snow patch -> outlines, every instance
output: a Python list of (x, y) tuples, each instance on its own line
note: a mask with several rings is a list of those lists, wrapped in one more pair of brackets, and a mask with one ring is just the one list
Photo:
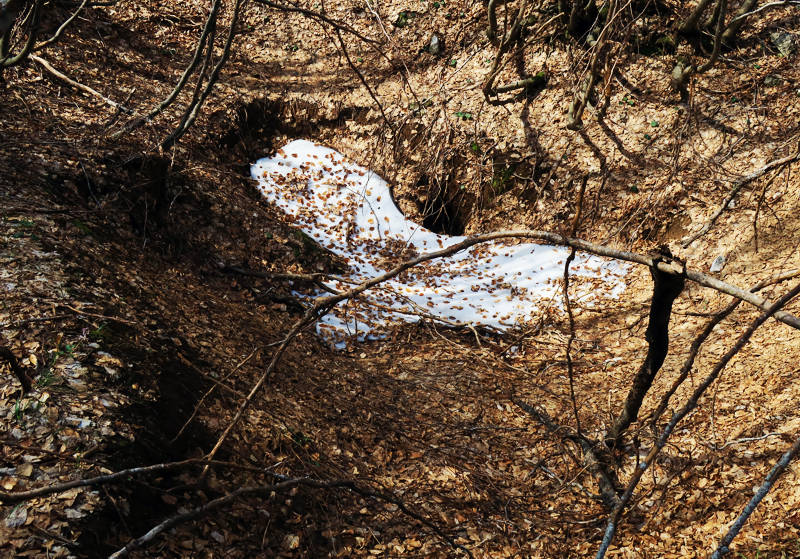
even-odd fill
[[(544, 312), (553, 311), (562, 305), (560, 284), (569, 248), (507, 240), (480, 244), (449, 257), (426, 262), (362, 294), (358, 299), (342, 303), (317, 323), (317, 333), (341, 347), (347, 339), (374, 339), (382, 336), (390, 325), (403, 321), (416, 321), (424, 317), (460, 325), (478, 325), (502, 331), (515, 326), (523, 326)], [(467, 237), (438, 235), (405, 218), (393, 202), (387, 183), (373, 172), (350, 162), (339, 152), (306, 140), (295, 140), (278, 150), (274, 156), (261, 159), (251, 166), (251, 173), (264, 197), (284, 212), (289, 223), (299, 228), (321, 245), (345, 260), (350, 267), (340, 280), (330, 280), (326, 285), (337, 290), (345, 290), (376, 276), (415, 256), (436, 251), (462, 241)], [(625, 287), (621, 279), (627, 269), (626, 265), (603, 258), (578, 254), (571, 266), (571, 296), (587, 305), (617, 297)]]

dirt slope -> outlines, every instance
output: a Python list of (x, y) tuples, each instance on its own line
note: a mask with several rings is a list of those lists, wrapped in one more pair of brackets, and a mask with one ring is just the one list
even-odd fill
[[(800, 266), (797, 162), (748, 185), (710, 231), (685, 250), (676, 241), (701, 227), (737, 178), (798, 149), (800, 65), (770, 47), (769, 31), (799, 28), (797, 13), (777, 11), (747, 32), (739, 48), (695, 84), (691, 106), (680, 105), (669, 89), (670, 56), (639, 56), (623, 69), (602, 122), (590, 115), (581, 134), (564, 130), (574, 76), (570, 54), (558, 40), (522, 61), (529, 72), (548, 71), (547, 88), (503, 106), (487, 106), (479, 89), (493, 52), (485, 36), (482, 4), (450, 2), (384, 3), (375, 14), (360, 4), (327, 5), (327, 15), (385, 41), (382, 54), (343, 34), (347, 52), (382, 104), (379, 108), (336, 46), (337, 34), (306, 18), (248, 4), (234, 55), (197, 125), (173, 152), (159, 153), (158, 142), (173, 128), (180, 106), (120, 141), (108, 135), (128, 117), (58, 81), (33, 62), (5, 72), (0, 112), (0, 346), (12, 350), (33, 386), (28, 393), (0, 360), (0, 487), (16, 491), (132, 467), (201, 456), (209, 451), (302, 309), (288, 281), (233, 274), (230, 267), (293, 273), (331, 271), (340, 265), (260, 199), (249, 179), (249, 163), (293, 137), (311, 137), (380, 172), (394, 186), (395, 200), (408, 216), (444, 233), (473, 233), (518, 226), (566, 232), (580, 178), (587, 176), (586, 205), (577, 236), (642, 253), (667, 242), (695, 269), (706, 271), (717, 256), (727, 257), (720, 279), (745, 287)], [(475, 557), (584, 557), (595, 553), (607, 513), (595, 497), (597, 486), (578, 458), (579, 448), (554, 436), (512, 403), (512, 397), (540, 405), (564, 425), (574, 425), (564, 351), (569, 332), (563, 316), (550, 314), (528, 328), (500, 337), (478, 330), (453, 331), (427, 322), (400, 327), (388, 339), (334, 352), (310, 330), (297, 337), (217, 459), (225, 461), (197, 488), (198, 465), (1, 506), (0, 555), (12, 557), (106, 557), (171, 514), (198, 507), (239, 487), (271, 483), (275, 475), (350, 480), (393, 499), (338, 489), (301, 488), (236, 503), (157, 538), (136, 557), (447, 557), (462, 554), (449, 544), (465, 545)], [(763, 327), (727, 368), (710, 394), (680, 427), (641, 488), (610, 557), (706, 557), (774, 462), (800, 432), (798, 369), (800, 333), (773, 321)], [(193, 2), (125, 2), (87, 12), (64, 41), (40, 54), (74, 79), (142, 111), (167, 95), (189, 59), (207, 5)], [(628, 290), (616, 306), (598, 311), (578, 308), (573, 360), (579, 417), (585, 431), (597, 437), (608, 427), (643, 356), (650, 283), (646, 269), (633, 269)], [(745, 557), (790, 557), (800, 554), (800, 479), (794, 469), (784, 477), (753, 517), (734, 548)], [(709, 313), (726, 306), (728, 299), (692, 284), (676, 302), (669, 356), (641, 415), (647, 417), (672, 382)], [(714, 331), (669, 409), (677, 408), (756, 315), (744, 305)], [(633, 445), (614, 456), (624, 481), (641, 458)], [(654, 439), (649, 427), (637, 425), (636, 443), (645, 453)], [(441, 57), (423, 51), (435, 32), (446, 47)], [(774, 299), (787, 288), (777, 285), (762, 293)]]

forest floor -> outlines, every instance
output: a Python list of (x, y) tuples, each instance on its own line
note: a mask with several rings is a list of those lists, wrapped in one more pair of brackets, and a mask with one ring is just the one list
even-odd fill
[[(567, 232), (582, 177), (588, 181), (577, 237), (643, 253), (667, 243), (690, 267), (707, 273), (716, 257), (726, 257), (718, 277), (743, 288), (800, 268), (800, 184), (797, 161), (748, 183), (706, 235), (682, 249), (679, 240), (702, 227), (738, 179), (800, 149), (800, 64), (771, 45), (770, 32), (790, 30), (800, 46), (798, 12), (775, 10), (747, 29), (738, 48), (694, 83), (690, 104), (681, 104), (669, 86), (672, 55), (654, 53), (632, 57), (614, 79), (603, 120), (588, 110), (583, 132), (564, 129), (574, 82), (575, 54), (555, 39), (521, 61), (530, 73), (546, 69), (547, 87), (501, 105), (487, 105), (480, 88), (492, 56), (482, 4), (455, 0), (407, 4), (391, 0), (375, 14), (360, 4), (338, 3), (325, 14), (384, 40), (381, 53), (344, 34), (348, 56), (374, 91), (366, 90), (337, 45), (337, 33), (305, 17), (248, 4), (229, 64), (197, 124), (172, 151), (157, 148), (179, 117), (180, 103), (142, 129), (116, 140), (109, 135), (130, 117), (55, 78), (35, 61), (5, 71), (0, 88), (0, 346), (11, 350), (33, 387), (28, 392), (0, 358), (0, 491), (18, 491), (145, 465), (205, 456), (304, 309), (293, 291), (311, 286), (235, 273), (231, 267), (277, 274), (334, 271), (341, 263), (311, 242), (257, 194), (249, 164), (292, 139), (303, 137), (328, 145), (386, 178), (403, 213), (442, 234), (471, 234), (515, 227)], [(608, 514), (575, 445), (548, 431), (511, 400), (537, 403), (568, 430), (576, 426), (565, 355), (569, 324), (558, 312), (505, 335), (423, 322), (397, 326), (387, 338), (334, 350), (310, 329), (297, 336), (224, 446), (211, 472), (198, 487), (199, 464), (0, 505), (0, 555), (11, 557), (106, 557), (169, 516), (195, 508), (240, 487), (271, 484), (280, 476), (353, 481), (366, 491), (301, 486), (243, 500), (177, 527), (132, 554), (137, 557), (456, 557), (468, 550), (476, 557), (587, 557), (596, 553)], [(800, 332), (773, 320), (759, 329), (676, 432), (637, 492), (608, 557), (707, 557), (774, 463), (800, 433)], [(71, 77), (142, 113), (168, 94), (188, 61), (208, 6), (194, 0), (182, 3), (124, 2), (87, 11), (60, 43), (38, 54)], [(599, 439), (611, 423), (646, 352), (645, 331), (652, 287), (647, 269), (634, 267), (620, 300), (599, 310), (577, 306), (572, 357), (577, 414), (584, 432)], [(800, 557), (800, 474), (791, 467), (757, 510), (734, 545), (737, 557)], [(691, 283), (674, 304), (669, 355), (641, 411), (645, 420), (676, 377), (696, 335), (729, 298)], [(677, 409), (759, 312), (743, 304), (713, 332), (667, 411)], [(632, 443), (612, 455), (623, 483), (655, 439), (644, 420), (632, 426)], [(424, 52), (434, 33), (445, 45), (441, 56)], [(777, 283), (761, 293), (774, 300), (788, 287)]]

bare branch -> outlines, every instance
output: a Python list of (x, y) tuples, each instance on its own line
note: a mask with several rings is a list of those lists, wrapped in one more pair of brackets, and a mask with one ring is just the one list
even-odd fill
[(754, 10), (738, 15), (732, 19), (728, 26), (730, 26), (751, 16), (766, 10), (789, 5), (800, 5), (800, 0), (782, 0), (784, 1), (773, 2), (765, 4)]
[(686, 237), (680, 241), (683, 248), (687, 248), (697, 239), (709, 231), (716, 221), (722, 214), (743, 186), (762, 176), (771, 170), (794, 162), (800, 159), (800, 144), (798, 144), (798, 150), (793, 154), (770, 162), (753, 172), (738, 179), (719, 207), (699, 231)]
[(800, 436), (794, 443), (783, 455), (770, 471), (763, 482), (729, 530), (722, 539), (718, 547), (711, 556), (711, 559), (719, 559), (730, 552), (729, 546), (735, 537), (736, 537), (755, 509), (771, 489), (777, 480), (800, 451)]
[(696, 408), (701, 397), (731, 360), (748, 342), (756, 330), (783, 306), (800, 293), (800, 282), (774, 303), (752, 323), (731, 348), (718, 362), (711, 372), (695, 390), (684, 406), (673, 414), (671, 419), (648, 454), (637, 466), (619, 503), (610, 514), (603, 539), (595, 559), (603, 559), (614, 538), (620, 519), (636, 488), (643, 475), (666, 444), (670, 436), (680, 421)]
[[(655, 429), (656, 423), (666, 409), (670, 399), (677, 389), (687, 378), (701, 347), (717, 325), (734, 311), (741, 301), (735, 298), (724, 310), (715, 313), (704, 329), (695, 339), (690, 347), (690, 351), (677, 377), (667, 392), (663, 395), (659, 404), (649, 420), (651, 427)], [(763, 280), (749, 290), (755, 293), (768, 286), (791, 279), (800, 275), (800, 270), (795, 269), (785, 273)]]
[(80, 83), (70, 78), (54, 68), (45, 60), (36, 55), (30, 54), (29, 58), (42, 66), (43, 68), (56, 77), (72, 86), (100, 99), (107, 104), (127, 114), (132, 114), (133, 111), (112, 100), (101, 93), (86, 85)]
[(172, 516), (155, 526), (142, 536), (131, 541), (125, 547), (110, 555), (108, 559), (118, 559), (129, 556), (130, 552), (143, 546), (155, 539), (160, 534), (180, 524), (200, 518), (216, 510), (229, 505), (239, 499), (258, 496), (269, 497), (274, 493), (286, 491), (298, 486), (302, 486), (317, 489), (330, 489), (343, 488), (362, 495), (389, 502), (398, 505), (402, 512), (430, 527), (453, 548), (465, 552), (467, 556), (472, 557), (471, 552), (465, 547), (457, 543), (443, 532), (438, 526), (409, 510), (405, 504), (398, 498), (358, 487), (355, 482), (348, 480), (337, 480), (323, 481), (306, 478), (291, 478), (271, 485), (252, 487), (244, 487), (209, 502), (202, 506), (189, 511)]
[(34, 47), (33, 52), (38, 51), (58, 41), (65, 30), (84, 8), (88, 4), (89, 0), (83, 0), (82, 2), (71, 16), (63, 22), (59, 28), (56, 31), (53, 36)]
[[(220, 58), (211, 73), (202, 92), (194, 97), (186, 109), (180, 123), (176, 128), (162, 143), (162, 148), (167, 149), (173, 146), (188, 130), (193, 124), (206, 100), (210, 94), (219, 77), (221, 71), (230, 56), (232, 44), (235, 36), (241, 7), (244, 0), (236, 0), (227, 37)], [(209, 58), (213, 52), (213, 40), (207, 46)], [(203, 76), (203, 71), (198, 80), (198, 92)]]
[(91, 478), (75, 480), (26, 491), (12, 492), (0, 491), (0, 501), (6, 504), (11, 504), (49, 495), (64, 492), (75, 487), (85, 487), (110, 483), (136, 475), (146, 474), (181, 468), (192, 465), (205, 463), (206, 461), (195, 459), (189, 459), (182, 461), (130, 468), (109, 474)]
[[(574, 316), (569, 295), (569, 268), (576, 255), (576, 251), (573, 247), (565, 262), (563, 276), (563, 297), (568, 316), (569, 326), (569, 337), (565, 349), (565, 356), (567, 365), (570, 395), (578, 435), (582, 437), (582, 432), (574, 386), (574, 368), (571, 355), (571, 349), (576, 337)], [(576, 209), (570, 230), (570, 235), (575, 236), (580, 222), (586, 185), (588, 181), (588, 176), (584, 176), (581, 182), (577, 199)]]
[(256, 2), (281, 11), (299, 13), (313, 19), (318, 20), (335, 28), (353, 35), (368, 44), (377, 45), (381, 44), (377, 40), (368, 38), (350, 26), (340, 22), (335, 21), (324, 14), (319, 12), (307, 9), (295, 4), (283, 4), (267, 0), (255, 0)]
[(116, 140), (124, 134), (133, 130), (144, 124), (149, 122), (156, 116), (162, 112), (171, 105), (183, 89), (199, 63), (206, 45), (209, 34), (215, 29), (221, 0), (215, 0), (207, 17), (192, 58), (178, 82), (167, 97), (147, 114), (128, 123), (115, 133), (110, 136)]
[[(653, 257), (596, 244), (577, 238), (566, 237), (556, 233), (533, 230), (509, 230), (477, 235), (463, 240), (439, 251), (424, 254), (402, 263), (381, 275), (366, 281), (354, 288), (341, 294), (320, 299), (316, 303), (319, 307), (336, 304), (355, 295), (359, 294), (421, 263), (451, 255), (475, 245), (501, 239), (533, 239), (556, 245), (572, 247), (583, 252), (657, 268), (663, 272), (679, 275), (685, 275), (686, 279), (749, 303), (763, 310), (770, 309), (771, 302), (748, 291), (708, 275), (688, 269), (677, 270), (670, 264)], [(800, 319), (789, 313), (782, 311), (775, 311), (775, 318), (796, 329), (800, 329)]]
[(582, 449), (587, 468), (595, 478), (600, 492), (600, 497), (607, 508), (614, 510), (620, 503), (617, 487), (617, 480), (612, 471), (606, 467), (606, 461), (601, 458), (604, 450), (601, 446), (585, 437), (570, 433), (554, 422), (552, 418), (542, 409), (517, 399), (512, 396), (511, 401), (544, 426), (552, 433), (563, 439), (568, 439), (579, 445)]

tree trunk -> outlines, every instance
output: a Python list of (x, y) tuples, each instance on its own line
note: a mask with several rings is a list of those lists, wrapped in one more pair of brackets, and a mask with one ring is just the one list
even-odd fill
[(635, 377), (621, 412), (606, 436), (606, 443), (611, 447), (618, 446), (623, 433), (637, 418), (641, 405), (668, 353), (668, 330), (673, 302), (684, 289), (685, 279), (681, 276), (663, 272), (655, 266), (650, 269), (654, 284), (649, 317), (649, 322), (645, 337), (648, 343), (648, 349), (646, 357)]

